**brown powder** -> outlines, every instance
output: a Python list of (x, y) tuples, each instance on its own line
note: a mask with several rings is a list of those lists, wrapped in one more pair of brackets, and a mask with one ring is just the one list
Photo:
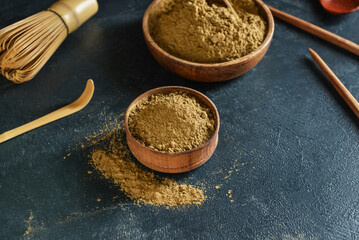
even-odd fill
[(27, 227), (23, 235), (24, 239), (32, 239), (34, 234), (37, 232), (41, 231), (45, 229), (44, 222), (42, 221), (35, 220), (32, 210), (30, 210), (30, 215), (27, 220), (25, 220), (26, 225)]
[(124, 192), (132, 199), (138, 200), (136, 202), (157, 205), (162, 205), (173, 206), (195, 204), (202, 204), (205, 198), (203, 191), (193, 186), (184, 184), (180, 184), (168, 178), (165, 178), (158, 181), (154, 173), (138, 168), (136, 164), (129, 159), (123, 159), (117, 155), (113, 154), (109, 154), (103, 151), (99, 150), (92, 153), (92, 160), (96, 168), (101, 171), (105, 178), (112, 180), (114, 184), (119, 185)]
[(25, 221), (27, 225), (27, 228), (24, 234), (23, 233), (23, 237), (27, 236), (28, 235), (34, 231), (34, 229), (32, 225), (32, 222), (34, 218), (33, 215), (32, 211), (30, 211), (30, 215), (28, 219)]
[(210, 108), (206, 106), (195, 97), (185, 92), (178, 91), (164, 94), (156, 94), (142, 100), (136, 104), (130, 113), (129, 118), (129, 127), (132, 134), (139, 142), (148, 147), (157, 151), (174, 152), (182, 152), (199, 146), (209, 140), (214, 133), (215, 125), (214, 117)]
[(150, 28), (150, 32), (155, 41), (162, 49), (175, 56), (190, 61), (204, 63), (218, 63), (233, 60), (246, 55), (257, 49), (263, 41), (267, 32), (267, 22), (260, 16), (258, 8), (253, 0), (231, 0), (232, 4), (238, 15), (239, 19), (227, 8), (221, 0), (163, 0), (162, 9), (151, 16)]
[[(139, 203), (155, 205), (175, 206), (188, 205), (200, 205), (205, 201), (206, 197), (202, 189), (191, 185), (184, 184), (180, 184), (173, 180), (168, 178), (162, 178), (156, 175), (152, 172), (139, 167), (131, 158), (131, 154), (125, 141), (123, 129), (119, 127), (118, 130), (98, 138), (101, 140), (92, 140), (96, 145), (91, 157), (91, 161), (94, 168), (101, 172), (104, 177), (118, 186), (125, 192), (127, 196)], [(96, 148), (97, 144), (106, 146), (100, 148)]]

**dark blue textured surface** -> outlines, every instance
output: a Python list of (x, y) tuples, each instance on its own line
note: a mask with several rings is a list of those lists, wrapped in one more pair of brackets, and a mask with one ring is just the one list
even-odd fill
[[(83, 111), (23, 135), (0, 145), (0, 239), (20, 239), (29, 226), (26, 222), (32, 212), (33, 219), (29, 225), (35, 229), (24, 238), (42, 239), (217, 239), (359, 239), (359, 121), (312, 61), (306, 49), (310, 47), (317, 51), (352, 93), (359, 99), (358, 57), (278, 20), (272, 44), (267, 54), (259, 65), (242, 77), (225, 83), (209, 84), (191, 82), (175, 76), (162, 69), (149, 54), (142, 36), (141, 19), (150, 1), (136, 0), (100, 0), (100, 12), (66, 40), (34, 80), (21, 85), (14, 85), (0, 76), (0, 133), (21, 125), (71, 102), (80, 95), (88, 78), (93, 78), (96, 86), (94, 98)], [(221, 117), (220, 141), (214, 156), (202, 167), (189, 173), (170, 177), (192, 184), (204, 183), (210, 198), (203, 206), (169, 210), (150, 206), (137, 207), (118, 190), (97, 176), (86, 174), (89, 169), (87, 154), (74, 147), (88, 136), (102, 129), (109, 116), (118, 117), (136, 96), (149, 89), (166, 85), (182, 85), (199, 90), (212, 99), (217, 106)], [(355, 42), (359, 41), (359, 12), (343, 16), (332, 16), (323, 11), (318, 2), (313, 0), (267, 0), (268, 4), (325, 28)], [(0, 28), (46, 8), (51, 4), (50, 0), (29, 3), (19, 0), (3, 0), (0, 9)], [(225, 193), (232, 189), (233, 204)], [(217, 184), (223, 186), (218, 190), (213, 189)], [(114, 201), (113, 196), (120, 196)]]

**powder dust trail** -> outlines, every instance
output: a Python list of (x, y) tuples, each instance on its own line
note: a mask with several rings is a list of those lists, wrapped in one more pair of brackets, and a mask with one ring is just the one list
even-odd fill
[(202, 204), (206, 198), (202, 190), (193, 186), (184, 184), (180, 184), (168, 178), (158, 180), (154, 173), (141, 169), (129, 158), (126, 159), (114, 154), (109, 154), (102, 150), (98, 150), (92, 153), (92, 160), (95, 167), (100, 170), (106, 179), (112, 180), (114, 184), (119, 185), (124, 192), (132, 199), (137, 201), (137, 203), (142, 203), (154, 205), (159, 205), (174, 206), (195, 204), (198, 205)]
[(30, 234), (34, 230), (32, 226), (33, 215), (32, 211), (30, 211), (30, 215), (28, 219), (26, 220), (25, 221), (27, 225), (27, 228), (24, 234), (23, 235), (24, 237)]
[(132, 160), (132, 156), (125, 139), (125, 133), (122, 121), (118, 121), (113, 126), (106, 129), (103, 134), (95, 135), (97, 137), (88, 137), (86, 144), (80, 144), (82, 148), (86, 148), (91, 149), (90, 159), (90, 164), (105, 178), (121, 188), (122, 191), (137, 204), (146, 204), (160, 206), (174, 207), (179, 206), (200, 205), (204, 203), (207, 198), (204, 193), (203, 189), (196, 186), (185, 184), (180, 184), (173, 180), (168, 178), (162, 178), (151, 171), (146, 170), (140, 167)]
[(34, 220), (34, 216), (32, 211), (31, 209), (29, 218), (26, 220), (25, 221), (27, 227), (24, 234), (23, 233), (23, 237), (28, 238), (26, 239), (31, 239), (31, 235), (34, 233), (45, 229), (44, 224), (43, 222), (39, 223), (39, 222)]

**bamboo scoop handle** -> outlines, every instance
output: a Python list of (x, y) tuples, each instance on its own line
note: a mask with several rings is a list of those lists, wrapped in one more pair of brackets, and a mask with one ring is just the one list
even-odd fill
[(314, 50), (310, 49), (309, 50), (309, 51), (313, 59), (335, 88), (337, 91), (348, 105), (351, 109), (356, 115), (359, 119), (359, 104), (357, 101), (348, 90), (337, 77), (327, 65), (323, 60)]
[(346, 39), (326, 30), (308, 22), (300, 19), (289, 14), (283, 12), (272, 7), (268, 6), (274, 16), (299, 28), (327, 41), (331, 43), (347, 50), (357, 55), (359, 55), (359, 45)]
[(39, 127), (67, 116), (77, 112), (84, 108), (88, 104), (92, 97), (94, 92), (94, 84), (93, 80), (89, 79), (85, 89), (81, 96), (74, 102), (49, 114), (46, 115), (33, 121), (21, 126), (14, 129), (6, 132), (0, 135), (0, 143), (4, 142), (17, 136)]

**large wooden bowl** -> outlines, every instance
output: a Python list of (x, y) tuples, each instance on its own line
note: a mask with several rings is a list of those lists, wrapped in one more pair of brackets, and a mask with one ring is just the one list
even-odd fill
[[(218, 135), (220, 123), (219, 116), (217, 109), (213, 102), (203, 94), (195, 90), (188, 88), (176, 86), (169, 86), (167, 87), (162, 87), (150, 90), (142, 94), (133, 101), (129, 106), (125, 114), (125, 127), (127, 142), (130, 149), (133, 154), (137, 159), (140, 162), (147, 167), (160, 172), (171, 173), (178, 173), (190, 171), (202, 165), (211, 157), (215, 150), (218, 142)], [(176, 153), (169, 153), (157, 151), (149, 148), (143, 145), (135, 139), (129, 129), (128, 122), (129, 115), (132, 109), (137, 103), (140, 100), (154, 94), (172, 92), (176, 90), (180, 90), (195, 96), (212, 110), (215, 120), (216, 127), (213, 136), (205, 143), (193, 149), (187, 151)]]
[(254, 0), (258, 6), (261, 16), (267, 21), (268, 25), (267, 34), (263, 42), (258, 49), (247, 55), (232, 61), (212, 64), (207, 64), (192, 62), (181, 59), (171, 55), (158, 46), (151, 36), (149, 30), (150, 20), (152, 11), (155, 11), (161, 7), (161, 0), (154, 0), (150, 6), (147, 9), (144, 15), (142, 26), (146, 43), (151, 53), (158, 63), (168, 70), (178, 75), (191, 80), (205, 82), (214, 82), (230, 80), (244, 74), (250, 70), (262, 60), (270, 45), (274, 31), (274, 20), (271, 12), (267, 6), (260, 0)]

